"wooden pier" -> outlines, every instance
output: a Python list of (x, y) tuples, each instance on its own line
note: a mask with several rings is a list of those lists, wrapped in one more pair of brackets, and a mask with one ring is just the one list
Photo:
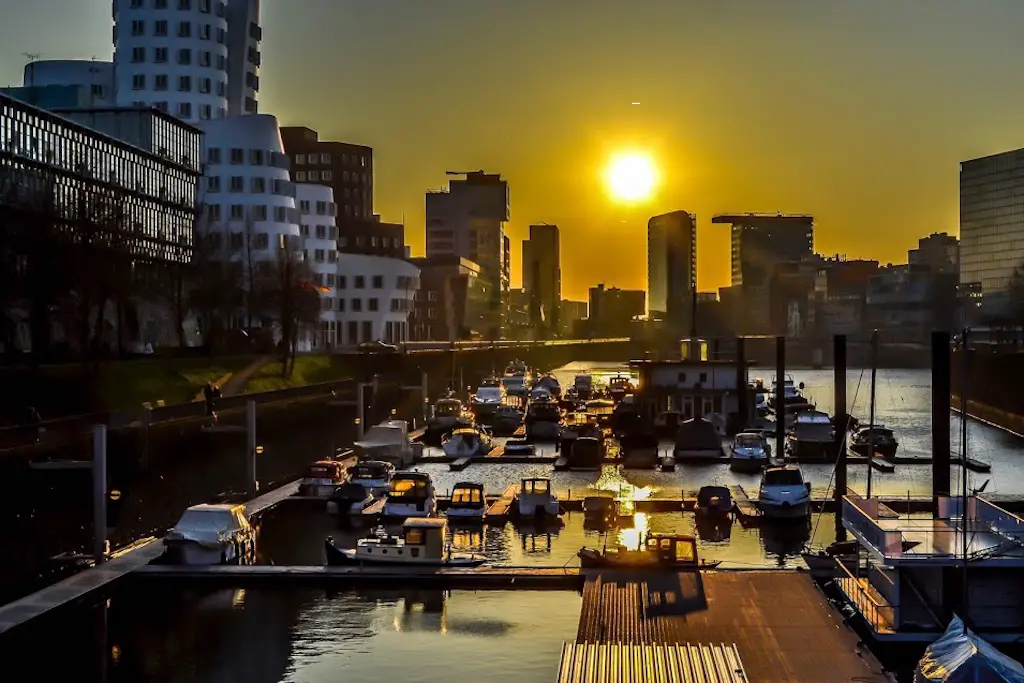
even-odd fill
[(489, 506), (486, 515), (488, 522), (497, 523), (501, 523), (507, 521), (513, 510), (513, 507), (520, 491), (520, 485), (514, 484), (507, 487), (500, 497)]
[(733, 485), (729, 487), (732, 497), (735, 510), (740, 517), (748, 519), (758, 518), (762, 515), (760, 510), (749, 497), (744, 488), (739, 485)]
[(889, 680), (867, 648), (861, 649), (858, 639), (805, 573), (782, 570), (758, 571), (679, 573), (600, 572), (586, 578), (576, 643), (619, 643), (631, 645), (711, 645), (734, 644), (749, 681), (860, 681), (866, 683), (884, 683)]

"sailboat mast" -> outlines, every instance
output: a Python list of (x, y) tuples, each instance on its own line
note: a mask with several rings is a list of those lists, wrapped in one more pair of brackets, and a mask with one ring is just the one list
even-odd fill
[(871, 343), (871, 371), (869, 417), (867, 468), (867, 476), (866, 497), (870, 499), (872, 492), (872, 463), (875, 453), (875, 429), (876, 381), (877, 373), (879, 336), (877, 329), (872, 332)]

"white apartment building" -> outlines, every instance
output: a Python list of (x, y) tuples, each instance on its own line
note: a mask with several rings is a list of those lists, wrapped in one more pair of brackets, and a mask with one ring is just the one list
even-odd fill
[(335, 290), (337, 301), (336, 318), (338, 325), (337, 345), (351, 346), (377, 340), (397, 345), (409, 341), (408, 316), (413, 307), (415, 294), (419, 287), (419, 269), (407, 261), (388, 257), (347, 253), (340, 253), (338, 257), (338, 273)]
[(339, 328), (337, 317), (338, 300), (334, 294), (338, 272), (337, 228), (336, 221), (337, 208), (334, 200), (332, 187), (299, 182), (296, 186), (296, 200), (299, 210), (301, 241), (305, 260), (310, 269), (314, 284), (322, 288), (320, 292), (321, 311), (319, 328), (309, 339), (310, 350), (333, 347), (338, 344)]

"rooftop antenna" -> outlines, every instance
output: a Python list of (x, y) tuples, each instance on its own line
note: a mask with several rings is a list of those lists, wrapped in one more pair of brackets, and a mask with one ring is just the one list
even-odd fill
[[(30, 53), (26, 52), (22, 55), (28, 60), (29, 74), (31, 82), (32, 81), (31, 85), (34, 85), (34, 63), (40, 59), (41, 55), (37, 53)], [(31, 84), (26, 83), (22, 84), (27, 86)]]

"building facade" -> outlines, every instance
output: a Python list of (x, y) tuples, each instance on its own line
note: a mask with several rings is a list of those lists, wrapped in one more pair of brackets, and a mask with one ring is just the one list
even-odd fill
[(589, 337), (625, 337), (631, 335), (633, 321), (638, 318), (644, 316), (646, 308), (646, 293), (642, 290), (624, 290), (617, 288), (607, 288), (601, 283), (589, 290), (588, 325)]
[(650, 319), (665, 320), (674, 331), (682, 333), (692, 321), (694, 293), (697, 285), (697, 240), (696, 217), (685, 211), (675, 211), (652, 217), (648, 223), (648, 302)]
[(813, 253), (813, 217), (808, 215), (758, 214), (723, 214), (712, 217), (712, 223), (731, 225), (731, 285), (758, 285), (767, 282), (772, 264), (779, 262), (799, 261)]
[(936, 273), (958, 274), (959, 268), (959, 242), (957, 238), (945, 233), (934, 233), (919, 240), (918, 248), (908, 250), (908, 263), (913, 266), (923, 266)]
[(308, 341), (309, 350), (330, 348), (338, 344), (339, 327), (337, 315), (341, 300), (336, 296), (338, 270), (337, 229), (335, 219), (336, 209), (331, 188), (325, 186), (296, 183), (296, 202), (299, 208), (300, 229), (303, 258), (308, 267), (314, 284), (319, 289), (320, 303), (320, 325)]
[(415, 307), (410, 320), (412, 338), (417, 341), (452, 341), (480, 339), (495, 325), (495, 312), (492, 306), (494, 285), (485, 277), (479, 264), (454, 255), (443, 255), (430, 257), (409, 259), (420, 270), (420, 287), (416, 296)]
[(420, 271), (414, 264), (404, 260), (359, 254), (339, 253), (336, 284), (337, 302), (336, 320), (338, 330), (335, 343), (351, 346), (374, 341), (399, 344), (410, 340), (409, 315), (413, 308), (416, 294), (420, 286)]
[(960, 261), (959, 268), (960, 284), (980, 293), (981, 307), (986, 315), (1002, 315), (1010, 309), (1007, 289), (1015, 269), (1024, 264), (1024, 148), (962, 162), (960, 166)]
[(25, 66), (22, 87), (3, 89), (6, 94), (44, 109), (67, 108), (108, 108), (116, 105), (113, 63), (93, 60), (45, 60), (32, 62)]
[(486, 336), (493, 339), (500, 338), (502, 331), (502, 320), (510, 286), (509, 255), (509, 241), (504, 231), (510, 218), (509, 184), (498, 174), (488, 174), (481, 171), (464, 174), (464, 179), (450, 180), (447, 190), (427, 192), (426, 197), (426, 257), (455, 255), (480, 265), (484, 277), (496, 285), (492, 293), (492, 306), (499, 322), (497, 327), (487, 332)]
[(560, 327), (559, 323), (561, 294), (560, 249), (559, 229), (556, 225), (539, 224), (529, 226), (530, 238), (523, 241), (522, 265), (522, 277), (523, 289), (528, 302), (529, 324), (533, 327), (539, 338), (548, 338), (558, 335)]
[(335, 200), (339, 207), (339, 227), (351, 221), (368, 223), (373, 220), (373, 151), (371, 147), (343, 142), (321, 141), (317, 132), (305, 127), (284, 127), (281, 132), (286, 152), (291, 160), (295, 181), (326, 185), (333, 189)]

